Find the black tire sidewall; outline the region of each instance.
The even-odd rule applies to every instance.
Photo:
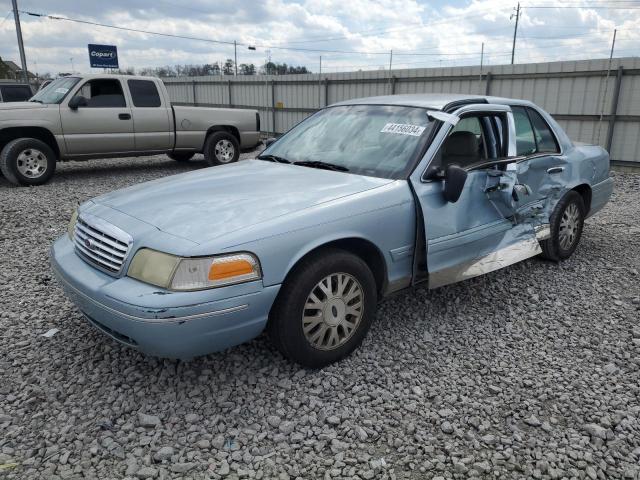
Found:
[[[240,151],[239,142],[235,136],[227,132],[218,131],[209,135],[205,143],[204,152],[205,159],[210,166],[227,165],[235,162],[239,159]],[[234,147],[234,156],[232,160],[228,162],[220,162],[215,155],[215,145],[222,140],[227,140],[231,142]]]
[[[364,261],[351,253],[341,250],[331,250],[307,259],[288,276],[276,301],[276,305],[270,316],[270,334],[274,343],[285,356],[303,366],[310,368],[319,368],[335,362],[349,355],[364,339],[374,319],[377,306],[376,284],[373,274]],[[332,273],[348,273],[358,280],[363,290],[363,316],[357,329],[345,344],[333,350],[325,351],[314,348],[308,341],[303,333],[302,318],[304,305],[309,294],[319,281]]]
[[[570,191],[559,202],[554,213],[551,224],[551,240],[554,253],[558,260],[564,260],[570,257],[574,252],[579,244],[584,226],[585,210],[584,203],[581,196],[576,191]],[[560,224],[564,213],[570,204],[575,204],[580,214],[580,221],[575,240],[568,250],[563,249],[560,244]]]
[[[55,172],[57,158],[50,146],[40,140],[32,138],[20,138],[12,141],[7,144],[0,153],[0,168],[7,179],[16,185],[31,186],[41,185],[49,181]],[[21,152],[30,148],[37,149],[43,153],[47,159],[47,167],[43,175],[37,178],[33,178],[27,177],[20,173],[17,167],[17,159]]]

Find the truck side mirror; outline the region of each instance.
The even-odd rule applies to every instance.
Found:
[[[86,98],[80,95],[76,95],[70,100],[68,104],[69,108],[73,110],[77,110],[80,107],[85,107],[89,104]]]
[[[467,178],[467,171],[464,169],[456,165],[448,165],[445,172],[443,194],[446,201],[453,203],[457,202],[461,195]]]

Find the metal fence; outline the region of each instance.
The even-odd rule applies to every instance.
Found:
[[[608,60],[590,60],[495,66],[487,67],[481,72],[479,67],[461,67],[298,75],[267,76],[164,78],[172,102],[182,104],[257,109],[261,111],[262,130],[269,133],[282,133],[320,108],[339,101],[368,96],[409,93],[466,93],[519,98],[531,100],[552,114],[573,140],[588,143],[598,143],[609,150],[612,158],[619,162],[640,164],[640,58],[621,58],[613,60],[610,70]]]

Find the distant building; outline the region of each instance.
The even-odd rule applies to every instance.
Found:
[[[12,61],[5,61],[0,58],[0,78],[14,80],[22,80],[22,68]],[[27,70],[27,75],[30,82],[36,79],[36,76],[32,73]]]

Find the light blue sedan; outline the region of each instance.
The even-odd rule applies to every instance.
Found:
[[[528,101],[491,97],[423,94],[366,98],[335,104],[309,117],[269,146],[257,159],[165,178],[104,195],[83,203],[73,215],[67,233],[52,245],[51,262],[62,287],[92,325],[118,341],[152,355],[184,359],[217,351],[248,341],[266,329],[277,348],[288,358],[307,367],[320,367],[345,357],[361,343],[376,315],[377,302],[391,293],[425,282],[431,289],[496,270],[537,255],[559,262],[571,256],[580,241],[584,219],[603,208],[612,193],[608,153],[598,146],[575,145],[549,115]]]

